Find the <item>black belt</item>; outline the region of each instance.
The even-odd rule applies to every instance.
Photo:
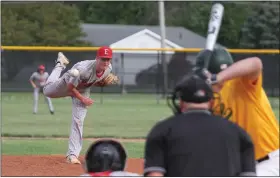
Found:
[[[258,164],[259,163],[261,162],[269,159],[269,156],[267,154],[266,156],[257,160]]]

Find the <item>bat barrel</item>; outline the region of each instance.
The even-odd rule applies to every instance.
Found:
[[[212,6],[209,22],[208,25],[208,30],[207,34],[206,45],[205,49],[209,51],[213,51],[219,32],[222,21],[224,10],[223,4],[217,3]],[[208,68],[208,66],[210,59],[211,55],[205,59],[204,62],[204,68]]]
[[[224,8],[222,4],[218,3],[212,6],[210,18],[208,25],[208,30],[206,44],[206,49],[210,50],[211,51],[213,50],[215,45],[220,28],[224,11]]]

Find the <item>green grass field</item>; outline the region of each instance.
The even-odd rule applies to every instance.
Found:
[[[109,94],[102,96],[99,94],[92,94],[91,98],[95,99],[95,103],[89,108],[87,117],[84,124],[84,137],[90,138],[95,137],[135,138],[145,138],[148,132],[156,122],[172,114],[170,109],[166,106],[166,100],[161,100],[158,105],[156,101],[156,95],[149,95],[133,94],[123,95]],[[52,99],[55,109],[55,115],[50,115],[46,104],[42,96],[40,97],[39,108],[39,112],[36,116],[32,114],[32,108],[33,100],[32,93],[2,93],[1,101],[2,105],[2,136],[7,137],[61,137],[68,138],[70,130],[71,120],[71,98]],[[2,154],[18,155],[27,154],[64,154],[67,149],[67,139],[51,139],[43,140],[13,139],[5,138],[2,142]],[[133,143],[124,143],[131,157],[142,157],[144,143],[135,142]],[[271,98],[271,102],[275,109],[275,114],[279,119],[279,98]],[[85,149],[92,142],[85,140],[83,148]],[[101,104],[101,98],[103,98],[103,104]]]
[[[100,104],[100,95],[94,95],[93,93],[92,98],[96,100],[95,104],[89,108],[87,116],[84,125],[84,137],[117,137],[140,138],[144,138],[149,130],[157,121],[171,115],[171,110],[167,107],[166,103],[163,99],[160,104],[156,104],[155,96],[143,95],[128,95],[124,96],[118,95],[107,95],[103,97],[103,104]],[[32,114],[32,106],[33,102],[31,93],[2,93],[2,136],[41,136],[68,137],[70,129],[72,113],[71,98],[52,99],[55,109],[55,115],[50,115],[47,107],[42,96],[40,99],[39,106],[39,112],[36,116]]]
[[[6,155],[54,155],[52,154],[61,155],[65,155],[68,148],[68,140],[64,140],[44,139],[33,140],[27,139],[3,139],[2,142],[2,153]],[[143,158],[144,142],[124,142],[121,144],[123,144],[127,151],[128,155],[128,157],[133,158]],[[86,151],[86,150],[93,141],[87,140],[86,139],[83,143],[83,148],[81,152],[81,155],[85,155]]]

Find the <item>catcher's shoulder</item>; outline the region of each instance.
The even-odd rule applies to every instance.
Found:
[[[83,177],[92,177],[88,174],[86,173],[79,176]]]
[[[123,171],[114,171],[116,172],[112,172],[110,175],[110,176],[115,177],[139,177],[142,176],[136,173],[129,172]]]

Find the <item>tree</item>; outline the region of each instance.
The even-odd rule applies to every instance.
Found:
[[[280,14],[279,13],[279,2],[261,2],[263,3],[258,3],[254,4],[255,8],[254,14],[253,12],[251,16],[250,15],[244,24],[244,28],[243,26],[240,36],[240,39],[241,47],[246,48],[250,48],[265,49],[270,48],[275,49],[279,49],[279,39],[280,41],[279,35],[280,37],[279,28],[280,24],[279,19]]]
[[[90,45],[90,44],[79,39],[84,36],[84,34],[80,27],[79,9],[75,6],[67,5],[57,2],[41,2],[35,3],[14,3],[2,4],[1,11],[2,9],[2,22],[1,31],[2,45],[27,46],[81,46]],[[25,52],[14,52],[4,51],[3,58],[3,63],[4,69],[0,71],[5,71],[5,75],[8,81],[11,81],[20,71],[24,66],[32,64],[34,60],[49,58],[48,52],[44,54],[35,52],[31,53]]]
[[[3,45],[27,45],[34,46],[38,45],[49,46],[71,46],[88,45],[90,44],[79,39],[85,35],[81,30],[80,25],[79,9],[75,6],[67,5],[57,2],[46,2],[44,3],[21,3],[3,4],[1,8],[2,12],[2,26],[1,28],[2,32],[1,36]]]
[[[81,13],[80,15],[82,20],[86,23],[111,24],[143,25],[159,25],[158,2],[152,1],[130,1],[122,2],[124,1],[114,2],[102,1],[96,2],[72,2],[79,7]],[[165,18],[167,26],[181,26],[203,36],[206,36],[212,3],[210,2],[200,2],[178,1],[179,2],[171,1],[165,1]],[[217,41],[225,46],[232,48],[239,48],[239,35],[241,27],[253,8],[248,2],[236,3],[238,2],[223,2],[225,9],[222,26],[220,30],[220,33]]]
[[[202,36],[206,37],[210,13],[213,3],[209,2],[186,2],[182,1],[178,2],[173,2],[169,1],[171,2],[166,2],[166,24],[171,26],[175,25],[176,26],[182,26]],[[229,48],[238,48],[239,42],[239,33],[242,26],[246,18],[253,8],[247,4],[239,4],[232,2],[223,2],[224,8],[224,14],[221,29],[220,27],[220,32],[218,37],[217,42]]]
[[[96,1],[94,2],[80,2],[74,3],[80,8],[80,12],[81,19],[86,23],[90,23],[113,24],[124,24],[153,25],[158,24],[157,2],[148,1],[144,2],[138,1],[120,1],[116,2],[112,1]]]

